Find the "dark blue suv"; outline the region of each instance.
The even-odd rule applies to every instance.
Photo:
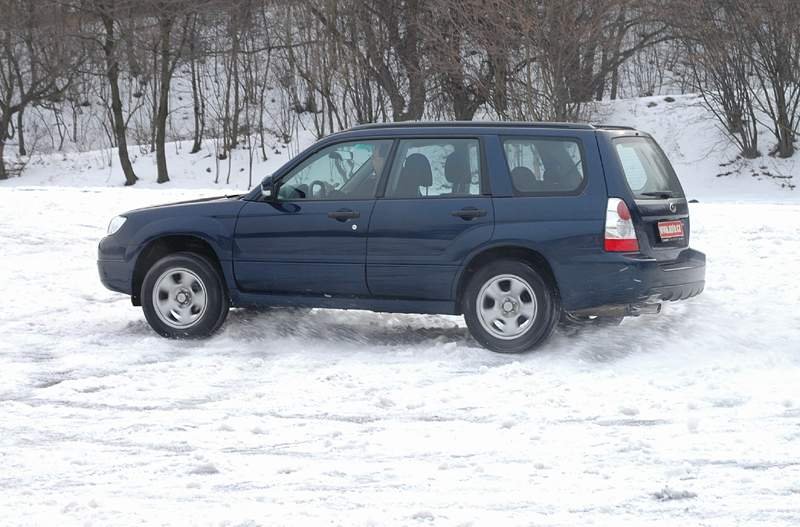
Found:
[[[551,123],[510,123],[444,122],[366,125],[329,136],[313,145],[245,195],[193,201],[136,210],[113,219],[99,247],[99,272],[105,287],[130,295],[134,305],[141,305],[152,328],[165,337],[204,337],[218,330],[231,306],[307,306],[412,313],[463,314],[475,340],[497,352],[522,352],[542,343],[560,321],[570,324],[616,323],[626,316],[658,312],[662,301],[686,299],[704,290],[705,255],[689,248],[689,208],[678,179],[663,152],[649,135],[630,128]]]

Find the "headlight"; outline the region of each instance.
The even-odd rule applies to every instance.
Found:
[[[119,231],[126,221],[127,218],[123,216],[115,216],[110,222],[108,226],[107,235],[112,235]]]

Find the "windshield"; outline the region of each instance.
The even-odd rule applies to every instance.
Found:
[[[644,137],[621,137],[614,140],[615,149],[629,187],[637,199],[654,199],[684,196],[683,191],[671,165],[665,155],[652,139]]]

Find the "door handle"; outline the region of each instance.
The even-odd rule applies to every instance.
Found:
[[[328,217],[337,221],[344,222],[351,219],[355,219],[360,217],[360,213],[358,211],[354,211],[350,209],[339,209],[341,210],[333,211],[328,213]]]
[[[459,210],[453,211],[451,213],[452,216],[456,216],[466,220],[471,220],[475,218],[486,216],[487,213],[486,210],[474,208],[475,207],[466,207]]]

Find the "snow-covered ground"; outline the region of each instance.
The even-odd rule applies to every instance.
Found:
[[[103,289],[94,268],[96,245],[112,215],[134,207],[195,196],[208,192],[167,189],[32,188],[0,186],[0,292],[0,524],[45,525],[189,524],[208,525],[740,525],[787,526],[800,524],[800,296],[795,277],[800,259],[800,203],[706,202],[692,205],[693,246],[708,253],[707,290],[694,300],[668,306],[661,316],[626,320],[620,328],[591,330],[577,336],[557,334],[541,351],[517,357],[488,353],[469,340],[461,318],[321,310],[234,311],[219,335],[202,342],[173,342],[156,336],[127,298]]]

